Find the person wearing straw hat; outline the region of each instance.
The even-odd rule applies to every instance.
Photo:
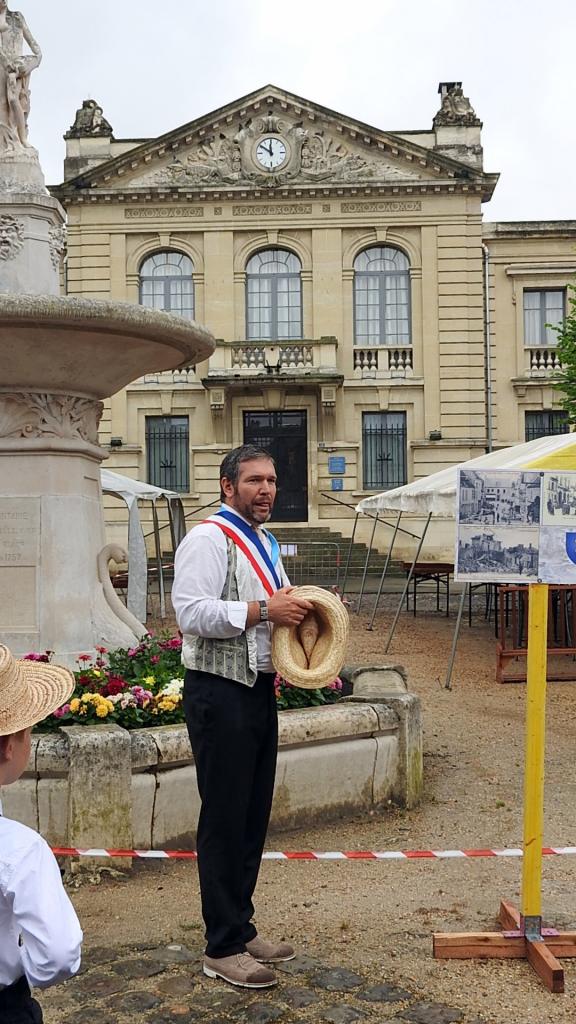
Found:
[[[265,988],[276,984],[276,975],[266,964],[292,959],[295,951],[288,943],[263,939],[252,922],[254,895],[272,803],[277,753],[277,711],[274,686],[275,671],[271,659],[271,625],[296,626],[313,606],[294,592],[282,567],[277,541],[263,528],[271,514],[276,494],[276,469],[268,451],[248,444],[228,452],[220,466],[221,510],[190,531],[176,552],[172,600],[183,639],[182,659],[186,668],[183,696],[185,716],[196,767],[201,803],[197,840],[199,879],[207,942],[203,973],[246,988]]]
[[[30,992],[30,987],[44,988],[64,980],[77,972],[80,965],[82,933],[76,914],[63,886],[57,862],[45,840],[29,827],[3,816],[0,804],[0,1024],[42,1024],[42,1010]],[[40,661],[16,660],[6,646],[0,644],[0,787],[8,786],[20,777],[28,764],[31,745],[31,727],[65,703],[74,689],[74,677],[68,669]]]

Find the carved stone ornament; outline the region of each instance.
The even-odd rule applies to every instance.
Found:
[[[87,137],[110,137],[114,134],[112,127],[103,114],[102,108],[93,99],[88,99],[83,101],[82,107],[77,110],[74,123],[65,135],[65,139]]]
[[[311,183],[325,181],[347,183],[359,181],[421,179],[421,174],[402,165],[383,158],[374,159],[359,150],[353,151],[341,140],[333,137],[330,131],[319,127],[312,131],[304,127],[301,121],[291,123],[271,114],[243,123],[229,135],[222,133],[205,140],[185,157],[174,157],[170,164],[131,180],[133,186],[170,186],[174,187],[238,185],[283,185],[294,181]],[[254,160],[254,150],[258,140],[269,132],[273,132],[285,139],[288,155],[284,165],[277,171],[264,173]]]
[[[446,92],[443,97],[441,107],[433,120],[434,127],[445,125],[481,126],[481,122],[477,117],[469,99],[464,95],[460,83],[454,83]]]
[[[2,215],[0,218],[0,260],[7,260],[15,258],[24,245],[24,223],[11,215]]]
[[[103,403],[75,396],[33,393],[0,393],[0,438],[21,438],[32,439],[44,437],[52,437],[70,440],[82,440],[94,444],[98,444],[98,427],[103,411]]]
[[[57,270],[66,252],[67,239],[66,228],[63,226],[54,226],[49,228],[49,241],[51,260],[53,265]]]

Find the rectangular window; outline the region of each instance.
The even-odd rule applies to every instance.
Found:
[[[565,317],[565,289],[555,289],[553,290],[524,290],[523,302],[524,316],[524,346],[528,348],[540,346],[554,348],[557,343],[557,332],[549,325],[561,325]]]
[[[543,411],[526,411],[525,416],[525,440],[530,441],[542,437],[558,434],[568,433],[569,429],[568,414],[564,411],[541,410]]]
[[[166,489],[186,493],[190,491],[189,472],[189,420],[187,416],[147,416],[146,424],[147,481],[152,485]]]
[[[374,413],[366,412],[362,417],[363,485],[364,490],[388,490],[407,483],[407,436],[405,412],[383,413]]]

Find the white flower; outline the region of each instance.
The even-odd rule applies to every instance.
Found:
[[[183,689],[183,679],[174,678],[159,691],[162,696],[181,696]]]

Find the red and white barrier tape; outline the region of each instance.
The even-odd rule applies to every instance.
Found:
[[[502,848],[498,849],[430,850],[418,850],[402,851],[398,850],[376,851],[265,851],[262,856],[263,860],[309,861],[336,860],[371,860],[375,861],[390,860],[453,859],[462,858],[523,857],[522,848]],[[55,856],[106,857],[120,857],[143,859],[198,859],[195,851],[110,849],[88,848],[83,849],[52,847]],[[541,852],[545,855],[576,855],[576,845],[567,847],[544,847]]]

